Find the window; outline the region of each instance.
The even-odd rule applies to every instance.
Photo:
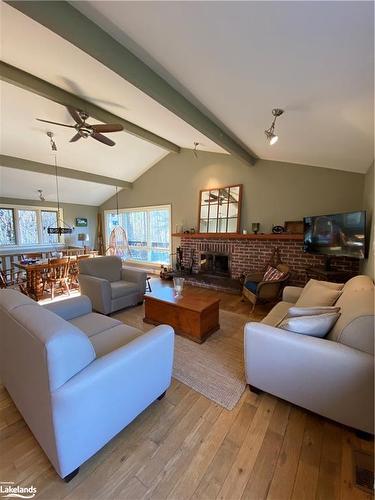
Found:
[[[42,210],[41,213],[42,238],[42,244],[54,244],[58,243],[58,235],[54,234],[48,234],[48,227],[57,227],[58,223],[57,211]]]
[[[171,239],[171,213],[170,206],[160,206],[135,209],[127,209],[119,210],[118,218],[116,211],[105,211],[105,217],[106,237],[107,247],[109,246],[110,236],[112,230],[117,226],[123,227],[126,233],[129,245],[129,251],[124,252],[124,257],[126,260],[156,264],[170,264],[170,259],[171,247],[170,243]]]
[[[26,210],[22,209],[18,211],[19,240],[19,245],[31,245],[39,243],[38,238],[37,213],[35,210]]]
[[[16,241],[15,235],[14,218],[14,213],[13,209],[9,208],[0,208],[0,245],[15,245]]]
[[[35,207],[8,206],[0,207],[0,247],[7,246],[24,246],[47,245],[55,245],[59,243],[58,235],[48,235],[48,227],[56,227],[58,224],[58,211],[53,209],[47,209]],[[62,210],[59,217],[62,218]]]

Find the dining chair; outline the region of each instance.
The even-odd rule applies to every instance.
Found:
[[[69,282],[70,277],[69,273],[70,263],[70,256],[65,258],[57,258],[49,259],[47,275],[45,279],[45,284],[50,288],[51,296],[51,300],[53,300],[55,295],[55,289],[58,288],[65,290],[68,295],[70,295]]]

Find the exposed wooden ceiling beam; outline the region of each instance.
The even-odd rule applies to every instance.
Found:
[[[51,1],[6,1],[12,6],[57,34],[91,56],[161,104],[224,149],[244,161],[252,165],[256,162],[257,156],[240,142],[229,135],[187,99],[125,47],[81,13],[66,1]]]
[[[119,123],[124,127],[124,131],[172,152],[180,152],[180,147],[173,143],[153,133],[101,108],[96,105],[43,80],[20,69],[1,61],[0,62],[0,78],[4,81],[29,91],[65,106],[70,106],[85,111],[92,117],[105,123]]]
[[[58,176],[73,179],[107,185],[131,189],[133,183],[118,179],[104,176],[91,173],[58,166]],[[21,158],[0,154],[0,166],[5,167],[32,172],[51,175],[55,175],[55,167],[54,165],[37,162]]]

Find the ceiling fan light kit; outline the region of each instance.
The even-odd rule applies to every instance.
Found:
[[[123,130],[123,126],[119,124],[99,124],[89,125],[86,121],[90,116],[84,111],[67,106],[67,110],[75,122],[75,125],[70,125],[37,118],[37,120],[42,122],[75,129],[76,133],[69,142],[76,142],[83,137],[85,139],[90,137],[108,146],[114,146],[115,142],[105,136],[102,132],[109,133],[121,131]]]
[[[275,125],[276,119],[284,113],[284,110],[278,108],[274,108],[272,111],[272,116],[273,114],[274,118],[271,125],[269,129],[265,130],[265,134],[268,141],[270,145],[271,145],[275,144],[278,140],[279,139],[278,135],[275,134]]]

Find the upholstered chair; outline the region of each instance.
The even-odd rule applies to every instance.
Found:
[[[93,310],[107,315],[113,312],[142,302],[144,297],[146,280],[146,272],[134,269],[123,268],[121,258],[116,256],[103,256],[79,261],[79,274],[78,278],[82,294],[87,295],[90,299],[93,305]]]

